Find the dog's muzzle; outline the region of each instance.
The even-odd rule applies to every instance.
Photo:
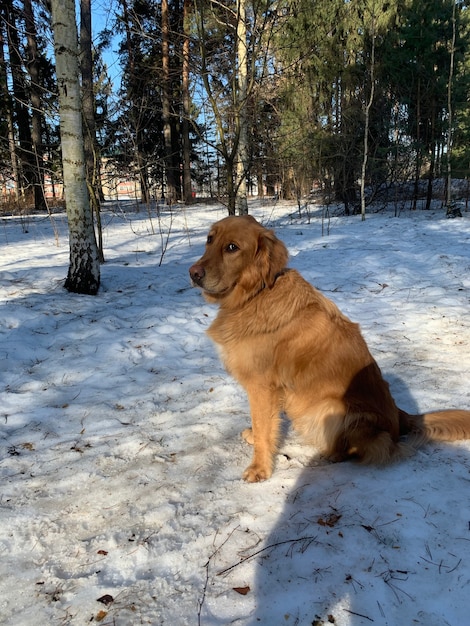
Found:
[[[193,284],[199,287],[203,287],[203,280],[205,276],[205,271],[202,265],[196,263],[190,267],[189,272],[191,280]]]

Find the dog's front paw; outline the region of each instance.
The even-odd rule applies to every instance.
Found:
[[[252,463],[245,471],[243,474],[243,479],[247,482],[261,482],[267,480],[272,474],[271,468],[268,468],[255,463]]]
[[[254,444],[254,440],[252,428],[247,428],[242,431],[241,435],[244,440],[249,444],[252,445]]]

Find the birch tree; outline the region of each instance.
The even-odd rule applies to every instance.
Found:
[[[367,56],[364,52],[364,59],[363,63],[369,79],[369,96],[365,90],[364,96],[364,122],[363,155],[360,182],[361,210],[362,221],[365,219],[366,211],[366,180],[368,172],[368,165],[370,153],[369,136],[371,129],[371,117],[375,103],[376,63],[376,44],[377,38],[381,38],[388,29],[393,26],[396,17],[396,13],[393,7],[391,7],[387,1],[379,0],[369,0],[365,2],[364,9],[362,13],[363,26],[361,29],[364,33],[364,51],[369,47],[369,61],[367,61]],[[379,114],[382,112],[378,106]]]
[[[189,132],[191,115],[190,82],[190,26],[191,0],[183,0],[183,33],[182,56],[182,111],[181,130],[182,152],[183,178],[183,201],[189,204],[192,200],[191,165],[191,145]]]
[[[96,220],[98,239],[98,249],[100,262],[104,262],[104,258],[102,234],[100,200],[100,162],[96,138],[95,101],[93,77],[92,32],[91,0],[80,0],[80,64],[82,87],[82,106],[84,129],[84,146],[86,175],[92,214]]]
[[[248,214],[247,193],[247,178],[249,167],[248,138],[248,125],[247,104],[248,86],[247,67],[248,63],[247,56],[248,52],[247,47],[246,18],[246,0],[237,0],[237,22],[236,33],[237,41],[236,45],[237,49],[237,66],[238,74],[237,78],[238,88],[238,114],[235,119],[238,126],[237,167],[236,172],[237,176],[236,187],[236,207],[240,215]]]
[[[52,22],[57,81],[59,96],[59,109],[63,176],[69,231],[70,263],[65,285],[67,291],[91,295],[95,295],[99,289],[100,279],[100,268],[86,179],[81,103],[78,40],[74,0],[51,0]]]
[[[271,0],[264,0],[255,3],[242,0],[221,3],[216,0],[194,0],[194,12],[196,36],[199,52],[200,66],[197,72],[203,84],[206,100],[212,118],[214,137],[204,139],[221,156],[226,178],[224,191],[227,197],[228,214],[247,213],[246,180],[250,173],[250,131],[253,120],[254,101],[261,100],[257,96],[261,88],[260,84],[269,73],[269,44],[275,19],[275,3]]]
[[[173,162],[173,143],[171,119],[171,109],[170,100],[171,96],[170,55],[170,21],[168,0],[162,0],[161,4],[162,22],[162,100],[163,130],[165,157],[166,180],[167,186],[166,192],[167,203],[171,205],[175,203],[177,198],[175,173]]]
[[[452,90],[452,85],[453,81],[456,37],[456,2],[453,3],[451,23],[452,27],[452,33],[450,51],[450,55],[449,74],[447,90],[447,104],[448,124],[446,146],[446,151],[447,169],[446,173],[447,177],[446,186],[446,196],[445,203],[447,207],[447,213],[452,215],[452,209],[451,205],[452,201],[452,171],[451,167],[452,147],[453,115]]]

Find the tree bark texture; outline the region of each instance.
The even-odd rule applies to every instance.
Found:
[[[34,190],[34,199],[35,209],[40,210],[46,209],[46,201],[44,193],[44,172],[43,153],[42,134],[43,118],[40,79],[39,56],[37,41],[37,34],[32,5],[31,0],[23,0],[27,40],[27,67],[30,80],[31,114],[31,125],[32,171]]]
[[[189,133],[191,110],[190,87],[190,11],[191,9],[190,0],[184,0],[183,11],[183,35],[182,58],[182,121],[183,175],[183,198],[186,203],[190,203],[192,199],[191,168],[191,145]]]
[[[173,153],[172,130],[170,115],[170,98],[171,86],[169,48],[170,29],[168,0],[162,0],[161,6],[162,16],[162,104],[163,130],[165,157],[165,165],[167,189],[166,190],[166,199],[168,204],[173,204],[177,201],[176,192],[176,185],[175,174],[173,164]]]
[[[18,153],[19,157],[18,180],[20,188],[20,196],[25,198],[33,188],[34,182],[34,164],[32,147],[30,118],[27,105],[28,99],[25,76],[22,71],[22,60],[20,54],[20,43],[15,13],[12,0],[8,0],[2,8],[6,18],[6,27],[11,73],[14,113],[18,136]]]
[[[86,179],[82,119],[81,98],[79,77],[78,42],[74,0],[51,0],[54,37],[54,46],[59,97],[60,128],[64,186],[69,230],[70,262],[67,278],[65,282],[66,289],[72,292],[95,295],[99,289],[100,279],[100,268]]]
[[[100,262],[104,262],[104,255],[101,223],[100,200],[99,158],[96,139],[95,102],[93,83],[92,33],[91,0],[80,0],[80,61],[82,84],[82,101],[83,121],[85,125],[84,140],[85,162],[87,182],[92,212],[96,221],[98,236],[98,247]]]
[[[247,193],[247,178],[249,167],[248,142],[248,127],[247,104],[248,95],[247,78],[247,48],[246,13],[245,0],[237,0],[237,39],[238,101],[236,105],[238,116],[237,122],[238,128],[237,173],[236,204],[239,215],[248,214]]]

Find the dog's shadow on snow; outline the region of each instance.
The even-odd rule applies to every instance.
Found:
[[[385,467],[370,467],[351,462],[332,464],[315,460],[303,470],[287,496],[284,508],[274,528],[265,539],[261,550],[256,553],[255,577],[252,590],[255,607],[247,625],[251,626],[284,624],[302,626],[335,624],[339,626],[358,626],[374,624],[416,624],[426,626],[442,626],[464,623],[468,604],[466,600],[470,578],[470,511],[466,502],[462,502],[462,493],[468,493],[470,458],[465,445],[439,443],[419,450],[411,457]],[[411,413],[420,413],[405,382],[396,376],[385,375],[398,406]],[[276,472],[290,472],[278,464]]]

